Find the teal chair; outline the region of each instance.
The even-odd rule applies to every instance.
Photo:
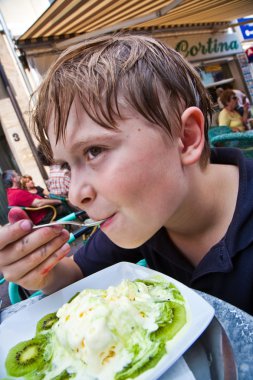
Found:
[[[230,127],[226,126],[211,126],[208,131],[208,135],[211,147],[212,145],[212,139],[217,136],[227,133],[232,133]]]
[[[145,259],[141,259],[143,260],[138,261],[136,264],[144,267],[147,267],[147,263]]]
[[[214,136],[210,139],[210,146],[213,147],[235,147],[241,149],[245,157],[253,159],[253,131],[246,131],[244,132],[233,132],[221,134]]]

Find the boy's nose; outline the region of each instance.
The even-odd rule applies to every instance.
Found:
[[[71,180],[71,185],[69,191],[69,199],[71,203],[78,207],[82,209],[86,209],[92,202],[95,198],[95,192],[94,188],[90,185],[86,184],[82,186],[75,186],[75,184],[72,185],[72,181]]]

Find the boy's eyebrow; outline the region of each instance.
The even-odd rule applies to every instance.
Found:
[[[79,150],[81,146],[83,148],[92,145],[98,145],[112,140],[113,138],[114,140],[120,135],[116,133],[114,134],[106,135],[106,134],[102,136],[89,136],[88,138],[84,140],[78,141],[71,146],[69,150],[70,150],[71,153]],[[58,163],[61,164],[65,163],[66,161],[62,159],[58,159],[57,157],[53,157],[53,160]],[[116,130],[117,129],[113,130],[116,131]]]
[[[73,144],[70,149],[71,152],[74,151],[78,150],[80,147],[92,145],[97,145],[104,142],[110,141],[113,139],[114,139],[120,135],[118,134],[113,133],[109,135],[106,134],[102,136],[91,136],[84,140],[79,141]],[[116,131],[115,129],[114,131]]]

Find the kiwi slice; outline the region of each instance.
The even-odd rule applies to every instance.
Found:
[[[75,374],[70,374],[66,371],[68,370],[64,370],[64,371],[60,373],[60,374],[53,378],[51,379],[54,380],[67,380],[72,378],[75,377]]]
[[[19,343],[10,350],[7,356],[5,364],[7,373],[8,375],[13,376],[20,377],[37,370],[41,369],[46,363],[44,352],[48,340],[45,336],[41,335],[30,340],[21,342]]]
[[[43,380],[45,378],[44,371],[42,371],[43,373],[35,371],[36,372],[33,372],[29,374],[28,373],[25,377],[26,380]]]
[[[45,332],[51,328],[58,320],[58,316],[57,318],[56,312],[55,312],[53,313],[48,314],[39,320],[36,327],[36,334],[40,334],[41,332]]]
[[[151,334],[151,339],[157,340],[158,338],[161,342],[165,342],[172,339],[182,328],[186,323],[187,322],[187,318],[185,306],[173,301],[168,301],[172,310],[173,314],[172,322],[166,324],[162,326],[157,330]]]
[[[79,292],[78,292],[72,296],[67,303],[71,303],[73,299],[74,299],[81,293]]]

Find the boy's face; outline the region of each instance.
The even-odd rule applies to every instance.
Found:
[[[53,124],[49,126],[48,133],[55,159],[69,164],[71,168],[71,183],[69,193],[69,200],[78,207],[85,210],[91,218],[98,220],[107,219],[100,227],[110,239],[118,245],[127,248],[133,248],[141,245],[163,226],[170,226],[170,223],[177,219],[177,212],[186,194],[187,190],[184,169],[181,164],[180,153],[180,140],[176,139],[173,143],[165,133],[159,127],[153,126],[139,115],[129,111],[125,112],[124,119],[119,121],[118,128],[109,130],[102,127],[89,118],[82,108],[79,102],[75,101],[71,108],[67,125],[65,142],[61,139],[56,145]]]

